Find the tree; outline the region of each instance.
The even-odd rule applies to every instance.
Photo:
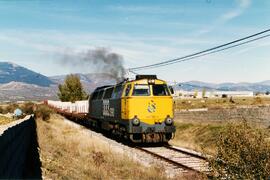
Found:
[[[198,90],[195,90],[194,93],[193,97],[196,98],[197,98],[198,94]]]
[[[206,90],[207,89],[203,88],[202,93],[202,98],[205,98],[206,94]]]
[[[80,80],[79,76],[72,74],[66,76],[64,84],[58,86],[59,90],[58,96],[61,101],[68,101],[75,102],[75,101],[87,99],[88,97],[86,93],[83,89],[83,87],[80,81]]]

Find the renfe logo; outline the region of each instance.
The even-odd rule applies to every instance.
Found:
[[[110,108],[109,104],[109,100],[103,100],[103,116],[107,116],[114,117],[114,108]]]
[[[148,101],[148,108],[147,109],[149,113],[152,113],[156,111],[156,104],[152,99],[149,103]]]

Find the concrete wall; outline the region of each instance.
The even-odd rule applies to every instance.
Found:
[[[200,123],[207,122],[205,123],[212,122],[216,122],[218,123],[232,121],[238,121],[242,119],[246,119],[248,122],[264,127],[269,127],[270,125],[270,106],[263,106],[261,107],[243,107],[228,109],[210,109],[206,111],[202,111],[182,112],[175,112],[175,119],[178,120],[185,122],[196,122]]]
[[[40,178],[41,176],[39,156],[37,148],[36,126],[35,121],[33,116],[28,116],[23,119],[15,121],[7,125],[0,127],[0,178],[17,178]]]

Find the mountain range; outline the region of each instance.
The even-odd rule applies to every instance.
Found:
[[[63,83],[65,79],[66,75],[62,75],[49,77],[43,75],[26,68],[10,62],[0,62],[0,101],[6,101],[29,100],[36,100],[53,99],[57,99],[58,85]],[[113,84],[116,82],[105,74],[98,73],[94,74],[83,74],[79,73],[75,75],[79,76],[86,92],[89,93],[93,91],[96,87],[104,85]]]
[[[62,75],[49,77],[35,72],[31,70],[13,63],[9,62],[0,62],[0,101],[32,100],[57,99],[58,85],[63,83],[65,79],[66,75]],[[179,90],[191,91],[204,89],[214,91],[246,91],[263,92],[270,91],[270,80],[256,83],[223,83],[217,84],[198,81],[191,81],[180,83],[174,85],[174,89]],[[88,93],[92,92],[96,87],[115,83],[115,81],[111,78],[105,74],[100,73],[90,74],[84,74],[78,73],[78,74],[85,89]]]
[[[245,82],[239,83],[221,83],[217,84],[213,83],[209,83],[198,81],[190,81],[176,84],[174,87],[177,90],[191,91],[198,90],[204,90],[202,89],[213,91],[244,91],[263,92],[270,91],[270,80],[266,80],[268,81],[264,81],[255,83],[249,83]]]
[[[39,86],[48,87],[54,83],[51,79],[45,76],[35,72],[26,68],[13,63],[7,62],[0,62],[0,84],[8,83],[13,81],[25,83],[30,84],[34,84]]]

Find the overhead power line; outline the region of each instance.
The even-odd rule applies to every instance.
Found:
[[[142,68],[144,69],[148,69],[155,68],[159,67],[173,64],[177,63],[191,60],[197,58],[212,54],[225,50],[240,46],[246,44],[250,43],[254,41],[258,41],[257,40],[265,38],[270,36],[270,34],[263,36],[247,41],[233,45],[213,51],[198,55],[183,59],[179,59],[179,60],[164,64],[160,65],[152,66],[153,67],[148,67]],[[143,69],[138,69],[138,70],[142,70]]]
[[[256,41],[270,36],[270,34],[264,35],[265,36],[260,36],[270,31],[270,29],[269,29],[262,31],[255,34],[229,42],[212,48],[195,53],[178,58],[173,59],[149,65],[141,66],[133,68],[130,68],[129,71],[135,71],[144,69],[148,69],[155,68],[172,64],[181,62],[186,61],[200,57],[215,53],[225,50],[229,49]]]

